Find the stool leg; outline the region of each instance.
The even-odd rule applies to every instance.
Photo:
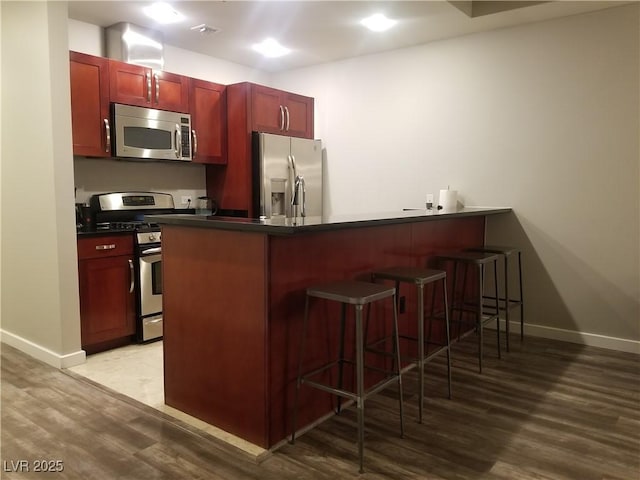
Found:
[[[509,313],[510,309],[510,305],[508,273],[508,258],[509,258],[506,254],[504,257],[504,264],[505,300],[505,315],[506,329],[505,327],[506,335],[506,351],[510,353],[510,345],[509,341],[510,331],[510,315]]]
[[[461,306],[459,313],[459,317],[458,324],[459,326],[458,339],[460,339],[463,321],[464,312],[465,304],[466,299],[465,298],[468,269],[468,265],[464,263],[463,268],[464,268],[462,285]]]
[[[477,317],[477,327],[479,331],[478,339],[479,353],[479,373],[482,373],[483,345],[483,327],[482,316],[483,310],[482,306],[483,302],[483,295],[484,273],[484,266],[480,263],[478,272],[479,282],[478,300]]]
[[[422,423],[423,415],[424,385],[424,308],[424,285],[417,285],[418,301],[417,309],[418,325],[418,357],[419,379],[419,423]]]
[[[457,276],[458,262],[454,262],[453,272],[452,279],[452,290],[451,298],[450,314],[453,318],[456,298],[456,284]],[[459,321],[457,324],[458,328],[458,336],[457,334],[458,342],[460,339],[461,325]]]
[[[451,377],[451,366],[450,343],[450,329],[449,322],[448,305],[447,292],[446,277],[442,281],[443,289],[444,310],[445,316],[446,344],[447,346],[447,365],[448,387],[448,398],[451,399],[452,398]],[[435,283],[434,285],[434,292],[435,290]]]
[[[305,349],[307,325],[308,321],[309,300],[309,296],[306,296],[303,323],[302,341],[300,343],[298,359],[298,363],[296,387],[293,412],[292,427],[291,443],[295,444],[295,438],[297,422],[297,414],[299,398],[299,392],[301,384],[302,360],[302,356]]]
[[[356,365],[357,387],[357,410],[358,432],[358,451],[359,457],[360,473],[364,473],[363,466],[364,425],[364,370],[363,365],[364,361],[363,344],[362,312],[364,310],[362,305],[355,305],[356,319]]]
[[[521,341],[525,340],[524,339],[524,303],[523,299],[522,278],[521,252],[518,252],[518,263],[519,279],[520,303],[521,323],[521,327],[520,331],[521,335]]]
[[[344,355],[345,324],[346,316],[346,304],[342,303],[341,307],[340,330],[339,364],[338,379],[338,383],[337,388],[342,390],[343,384],[343,377]],[[337,407],[336,412],[338,415],[341,411],[342,396],[336,395],[337,403]]]
[[[393,313],[394,320],[394,326],[393,326],[395,341],[395,352],[397,368],[396,367],[396,372],[398,379],[399,396],[400,418],[400,424],[401,438],[405,437],[404,436],[404,424],[403,417],[404,419],[403,404],[403,391],[401,370],[400,355],[399,334],[397,313],[397,309],[395,308]],[[396,298],[394,298],[393,306],[394,304],[394,308],[396,304]]]
[[[496,317],[496,327],[498,358],[501,358],[500,331],[500,326],[499,303],[498,292],[497,269],[498,265],[497,264],[497,260],[494,260],[494,290],[496,293],[495,299]],[[508,319],[507,321],[507,333],[508,331]]]

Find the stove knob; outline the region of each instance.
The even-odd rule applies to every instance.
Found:
[[[156,234],[154,233],[150,233],[148,237],[149,241],[155,241],[156,239]]]

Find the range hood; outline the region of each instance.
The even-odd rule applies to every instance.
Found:
[[[162,70],[164,65],[164,58],[163,51],[164,49],[162,33],[157,31],[138,26],[131,23],[121,22],[105,28],[105,40],[107,57],[113,59],[150,68],[154,70]]]

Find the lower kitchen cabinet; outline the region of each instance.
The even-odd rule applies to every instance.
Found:
[[[135,314],[133,244],[132,236],[115,236],[98,236],[78,239],[80,307],[82,348],[89,354],[132,342],[135,331]]]

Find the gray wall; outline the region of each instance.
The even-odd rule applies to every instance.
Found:
[[[80,350],[80,329],[73,182],[66,2],[1,2],[2,77],[1,208],[2,227],[1,304],[2,340],[56,366],[65,366],[84,361],[84,352]]]
[[[317,104],[316,135],[324,140],[328,153],[330,212],[392,210],[424,204],[426,194],[451,186],[467,205],[513,206],[513,216],[489,219],[487,242],[518,244],[525,250],[527,318],[530,333],[640,352],[640,341],[639,131],[640,14],[638,3],[601,11],[461,37],[422,46],[285,73],[272,79],[277,87],[313,94]]]

